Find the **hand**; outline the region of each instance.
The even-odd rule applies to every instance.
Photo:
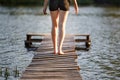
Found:
[[[76,0],[74,0],[74,2],[75,14],[78,15],[78,9],[79,11],[78,6],[78,5]]]
[[[47,14],[46,10],[47,11],[48,0],[44,0],[44,5],[43,10],[43,14],[46,15]]]
[[[46,9],[47,8],[43,8],[43,14],[46,15],[47,14]]]
[[[75,13],[77,16],[79,11],[77,7],[75,10]]]

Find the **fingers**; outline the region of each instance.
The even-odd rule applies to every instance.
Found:
[[[47,14],[46,9],[43,9],[43,14],[46,15]]]
[[[77,15],[78,15],[79,12],[77,8],[75,11],[76,16]]]
[[[75,11],[75,14],[78,15],[78,11]]]

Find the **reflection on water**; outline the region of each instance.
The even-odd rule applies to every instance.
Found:
[[[120,76],[120,49],[120,25],[120,8],[110,7],[106,8],[100,7],[80,7],[80,12],[77,16],[74,14],[73,7],[71,7],[66,27],[66,32],[68,33],[75,34],[73,33],[89,34],[91,35],[92,43],[92,45],[90,51],[86,52],[87,51],[77,51],[78,55],[79,55],[78,62],[81,68],[80,73],[83,79],[84,80],[119,80]],[[15,68],[13,67],[19,66],[19,70],[22,72],[30,62],[34,54],[34,52],[27,52],[27,51],[24,47],[24,41],[26,33],[30,32],[49,33],[51,28],[51,23],[49,14],[45,16],[43,15],[42,14],[42,8],[38,7],[31,7],[33,8],[28,7],[24,8],[25,7],[10,8],[4,7],[0,7],[0,66],[3,67],[7,67],[11,68],[11,70]],[[17,79],[11,76],[10,76],[9,80],[15,80]],[[1,76],[0,80],[5,80]]]

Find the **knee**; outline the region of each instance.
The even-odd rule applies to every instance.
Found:
[[[62,31],[65,27],[64,23],[59,23],[59,27]]]
[[[63,25],[60,21],[59,23],[59,27],[62,27]]]
[[[52,33],[56,32],[58,29],[58,24],[56,23],[54,24],[52,24]]]
[[[58,23],[56,22],[54,23],[52,23],[52,27],[56,29],[57,27],[58,29]]]

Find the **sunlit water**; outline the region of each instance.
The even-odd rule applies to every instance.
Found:
[[[105,8],[101,7],[93,7],[89,6],[91,7],[80,7],[79,10],[79,15],[75,16],[73,7],[71,7],[69,16],[67,22],[66,29],[66,33],[75,34],[90,34],[92,42],[91,49],[88,51],[77,51],[78,55],[79,55],[78,60],[78,65],[81,67],[80,74],[81,75],[83,80],[120,80],[120,8],[110,7]],[[16,80],[20,78],[14,78],[13,75],[13,68],[14,70],[17,65],[20,72],[24,71],[31,61],[32,57],[34,56],[34,52],[30,51],[29,53],[24,46],[24,41],[26,37],[26,33],[30,32],[43,33],[50,33],[51,29],[51,21],[50,16],[48,10],[48,15],[44,16],[43,14],[42,16],[42,8],[38,7],[31,7],[33,8],[27,7],[20,7],[14,8],[0,7],[0,67],[8,67],[11,73],[11,76],[7,79],[10,80]],[[4,80],[4,77],[0,77],[0,80]]]

